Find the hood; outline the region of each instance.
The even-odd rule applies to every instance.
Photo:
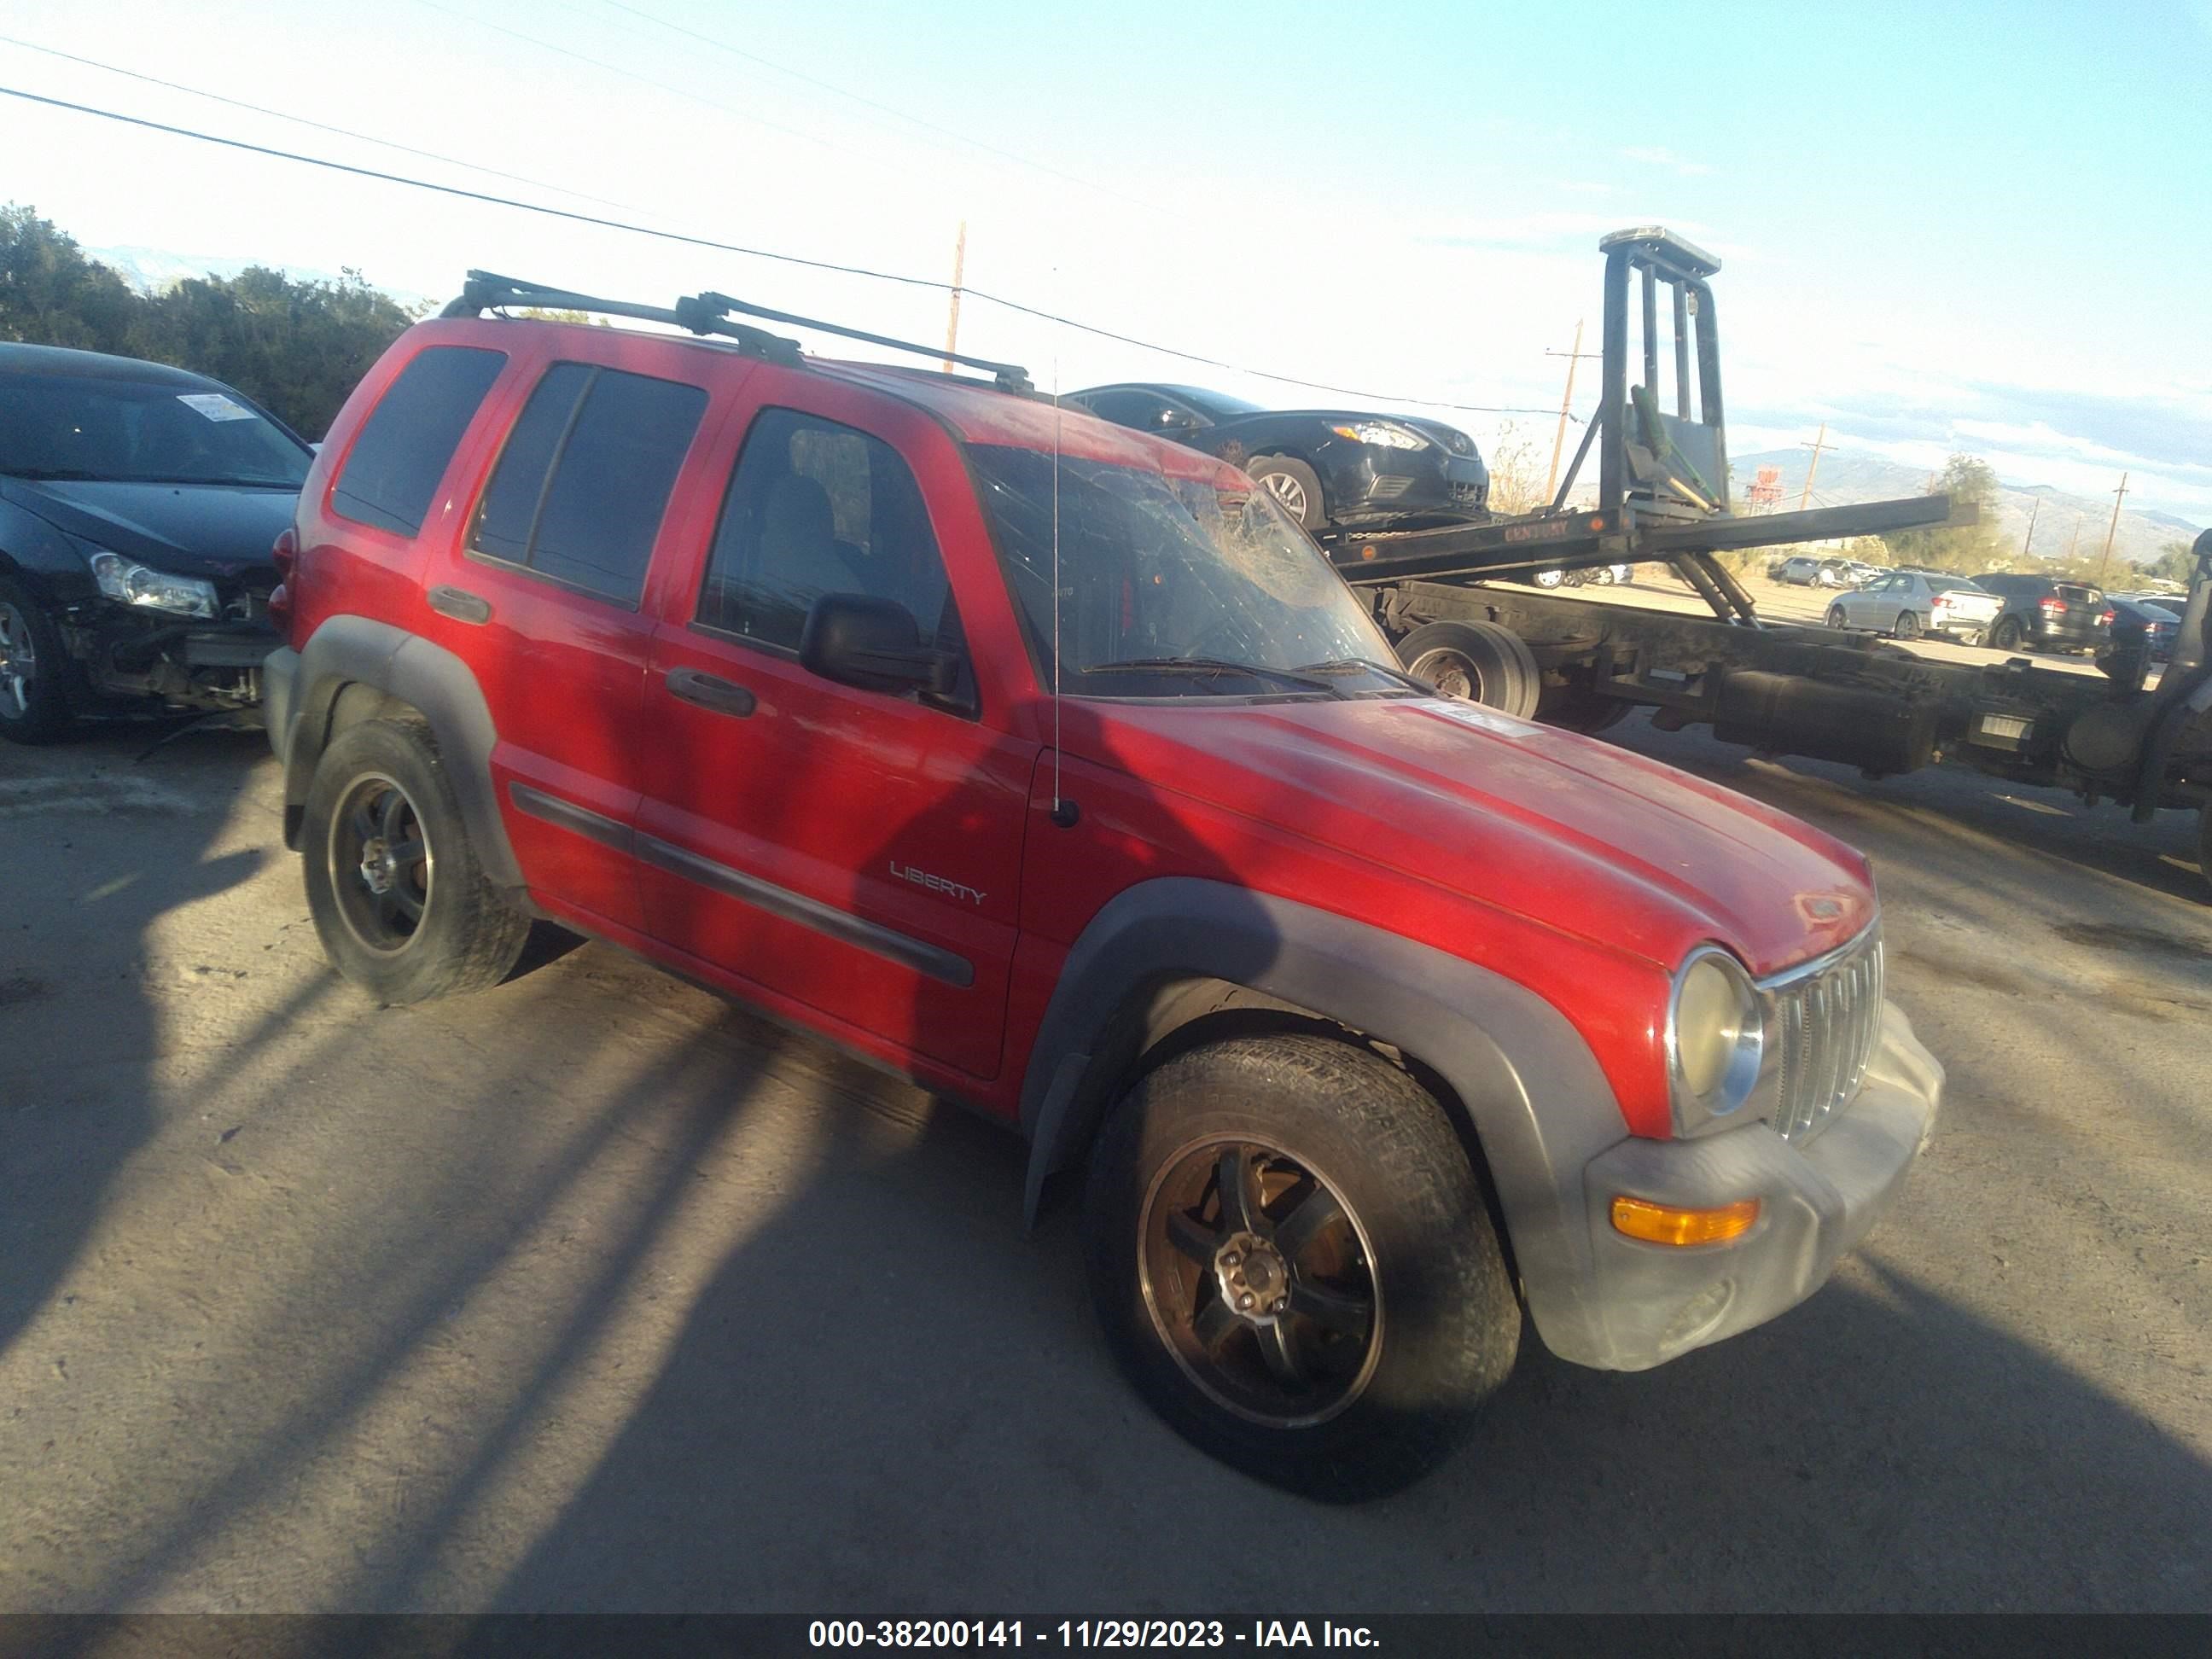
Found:
[[[1231,705],[1195,698],[1170,703],[1091,703],[1099,726],[1066,738],[1102,748],[1086,757],[1157,780],[1229,812],[1266,815],[1332,848],[1609,948],[1631,951],[1670,971],[1695,944],[1715,939],[1736,951],[1755,975],[1771,974],[1848,943],[1875,917],[1876,902],[1864,856],[1814,827],[1736,793],[1590,738],[1510,718],[1476,705],[1429,697]]]
[[[278,534],[292,522],[298,492],[292,489],[185,483],[9,479],[0,484],[10,499],[70,534],[173,574],[228,581],[257,571],[275,579],[270,550]]]
[[[1288,420],[1315,422],[1328,426],[1371,422],[1386,422],[1417,430],[1436,441],[1452,454],[1472,456],[1477,453],[1476,445],[1466,434],[1447,423],[1428,418],[1369,410],[1312,409],[1260,411],[1217,422],[1212,430],[1231,430],[1243,424]]]

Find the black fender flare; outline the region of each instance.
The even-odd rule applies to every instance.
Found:
[[[519,892],[526,885],[499,811],[489,763],[499,737],[475,675],[459,657],[433,642],[389,624],[354,615],[339,615],[322,622],[299,652],[283,695],[270,700],[283,711],[270,734],[284,767],[286,842],[295,847],[300,817],[315,769],[331,738],[338,699],[348,686],[362,685],[416,710],[427,720],[456,790],[466,830],[488,878],[498,887]]]
[[[1590,1048],[1557,1007],[1506,977],[1449,954],[1341,915],[1208,879],[1165,877],[1136,884],[1108,902],[1085,928],[1067,956],[1024,1073],[1019,1120],[1031,1143],[1025,1203],[1033,1220],[1046,1177],[1080,1162],[1117,1086],[1140,1053],[1146,1013],[1160,990],[1194,978],[1218,980],[1330,1020],[1401,1052],[1437,1074],[1464,1109],[1499,1202],[1532,1315],[1554,1351],[1581,1352],[1595,1265],[1583,1167],[1628,1136],[1615,1097]]]

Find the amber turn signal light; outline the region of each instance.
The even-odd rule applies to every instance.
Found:
[[[1756,1197],[1712,1208],[1684,1208],[1621,1195],[1612,1200],[1611,1220],[1617,1231],[1634,1238],[1671,1246],[1690,1246],[1723,1242],[1741,1237],[1756,1223],[1762,1206]]]

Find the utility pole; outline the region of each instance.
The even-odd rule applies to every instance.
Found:
[[[2031,520],[2023,541],[2021,557],[2025,560],[2029,556],[2037,520],[2039,514],[2040,496],[2036,496],[2032,502]]]
[[[1809,447],[1801,442],[1799,446],[1811,448],[1812,452],[1807,477],[1801,495],[1800,511],[1805,510],[1809,501],[1820,457],[1825,447],[1825,421],[1820,425],[1817,438]]]
[[[1580,349],[1583,336],[1584,320],[1577,319],[1573,344],[1569,354],[1560,354],[1547,349],[1545,355],[1553,356],[1566,356],[1569,366],[1544,500],[1547,506],[1553,500],[1565,429],[1570,417],[1577,362],[1586,357],[1597,358],[1603,354],[1583,354]]]
[[[2096,583],[2100,588],[2103,586],[2120,511],[2125,495],[2129,491],[2128,474],[2124,471],[2123,478],[2115,493],[2116,500],[2099,565]]]
[[[944,370],[950,374],[955,368],[951,355],[956,351],[964,267],[965,221],[959,222],[956,244],[952,283],[950,294]]]
[[[2070,564],[2074,557],[2081,528],[2082,514],[2077,513],[2065,556],[2066,562]]]

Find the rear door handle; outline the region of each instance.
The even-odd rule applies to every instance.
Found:
[[[452,586],[440,586],[431,589],[427,597],[431,608],[441,614],[472,624],[482,624],[489,621],[492,612],[490,604],[480,596]]]
[[[674,697],[715,713],[738,717],[750,716],[757,706],[756,696],[742,685],[690,667],[667,670],[664,678],[666,688]]]

